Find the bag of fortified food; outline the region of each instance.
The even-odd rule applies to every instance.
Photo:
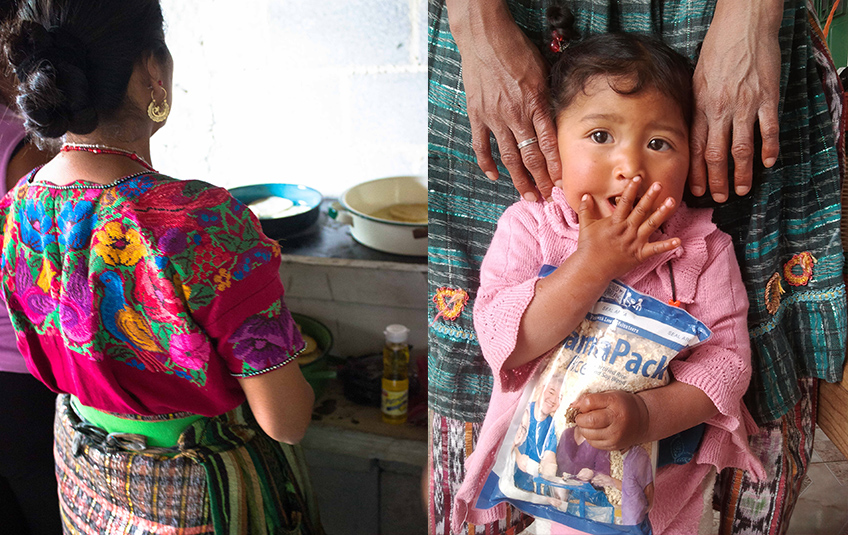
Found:
[[[636,392],[665,385],[669,382],[668,364],[680,351],[706,340],[711,334],[706,326],[683,310],[636,291],[614,280],[579,326],[549,355],[547,362],[528,383],[476,506],[486,509],[506,500],[536,518],[544,518],[596,535],[647,535],[652,532],[647,513],[651,504],[657,460],[657,442],[634,445],[626,451],[607,451],[592,448],[574,424],[575,410],[569,406],[584,394],[617,389]]]

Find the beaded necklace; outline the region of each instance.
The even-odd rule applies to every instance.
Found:
[[[62,152],[77,151],[87,152],[95,154],[106,154],[119,155],[127,157],[138,163],[151,172],[157,172],[148,162],[135,152],[119,148],[96,144],[87,144],[65,143],[60,150]]]
[[[46,187],[52,189],[62,190],[81,189],[108,189],[119,185],[127,181],[140,176],[148,174],[148,171],[144,171],[122,177],[112,183],[106,184],[101,184],[87,183],[83,184],[76,182],[65,185],[58,185],[42,181],[34,181],[35,176],[30,179],[32,184]]]

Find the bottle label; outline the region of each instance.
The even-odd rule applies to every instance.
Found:
[[[382,384],[382,391],[381,406],[383,414],[390,416],[401,416],[407,414],[408,398],[408,380],[395,381],[383,379]]]

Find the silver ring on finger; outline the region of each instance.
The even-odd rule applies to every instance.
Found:
[[[517,145],[518,150],[520,150],[524,148],[525,147],[538,142],[538,140],[536,137],[532,137],[521,142]]]

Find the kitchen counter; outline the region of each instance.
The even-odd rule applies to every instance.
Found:
[[[393,425],[382,422],[379,408],[355,404],[343,397],[341,380],[330,380],[313,409],[313,420],[302,443],[326,533],[334,535],[372,535],[381,533],[387,535],[425,535],[427,531],[426,510],[423,489],[426,482],[427,426]]]
[[[321,206],[317,223],[304,234],[280,240],[282,251],[280,272],[286,292],[285,301],[291,311],[312,317],[326,325],[334,336],[333,355],[358,356],[381,351],[386,325],[400,323],[410,328],[410,344],[419,348],[426,347],[428,306],[432,306],[427,296],[427,258],[386,253],[361,245],[352,238],[349,226],[337,222],[327,215],[332,200],[325,200]]]
[[[319,219],[315,225],[305,231],[293,236],[278,240],[280,244],[284,255],[289,255],[319,258],[328,258],[385,262],[422,265],[427,266],[427,256],[409,256],[382,252],[362,245],[352,238],[349,225],[340,223],[329,217],[328,212],[335,199],[324,199],[320,207]]]
[[[425,535],[427,523],[421,488],[427,460],[428,442],[426,423],[419,426],[382,423],[380,408],[353,403],[344,397],[342,380],[329,380],[315,404],[312,422],[302,442],[325,529],[330,535],[367,535],[382,534]],[[334,337],[330,354],[339,359],[372,355],[382,350],[386,325],[400,323],[409,327],[413,361],[426,358],[428,308],[431,304],[427,296],[427,258],[382,253],[353,241],[350,227],[339,223],[327,215],[332,199],[321,204],[318,223],[305,233],[280,240],[282,251],[280,274],[284,284],[286,306],[293,312],[308,316],[324,324]]]
[[[344,398],[341,380],[331,380],[316,403],[313,412],[313,420],[303,441],[304,447],[308,449],[354,456],[364,458],[405,463],[423,467],[427,461],[427,445],[428,435],[426,425],[415,426],[408,423],[399,425],[389,424],[382,421],[380,408],[356,404]]]

